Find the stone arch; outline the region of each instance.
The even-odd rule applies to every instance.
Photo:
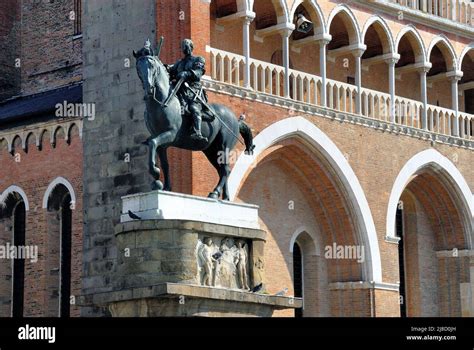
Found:
[[[339,4],[332,10],[328,18],[326,27],[327,29],[327,34],[330,34],[331,23],[336,16],[340,14],[343,16],[343,20],[348,32],[350,44],[362,44],[361,39],[360,30],[357,19],[348,6],[344,4]]]
[[[255,139],[256,146],[253,156],[241,155],[235,165],[229,178],[229,189],[231,200],[235,198],[239,189],[252,166],[252,162],[267,149],[276,143],[292,136],[299,136],[310,144],[322,154],[336,173],[344,188],[355,211],[356,219],[356,224],[361,235],[360,240],[368,250],[364,274],[366,279],[370,281],[382,282],[382,270],[377,236],[370,208],[362,188],[355,174],[343,154],[330,139],[330,138],[312,123],[303,117],[291,117],[277,122],[264,129]]]
[[[415,57],[416,62],[427,62],[425,46],[423,40],[421,36],[415,27],[411,25],[408,25],[400,30],[395,41],[395,48],[397,53],[398,53],[400,41],[406,35],[408,35],[408,39],[414,51]]]
[[[367,20],[362,31],[361,36],[361,43],[364,43],[365,37],[369,28],[374,25],[376,26],[375,28],[381,39],[382,39],[381,32],[377,31],[377,27],[382,30],[385,35],[385,39],[387,40],[388,47],[384,47],[384,53],[394,53],[395,51],[394,43],[394,39],[391,31],[388,25],[384,19],[378,15],[374,15]]]
[[[287,23],[291,22],[289,15],[289,11],[287,1],[283,0],[272,0],[272,3],[276,13],[278,19],[278,23]],[[248,0],[248,4],[249,8],[250,11],[254,11],[254,8],[255,0]]]
[[[71,203],[76,203],[76,196],[73,187],[70,182],[63,177],[57,177],[49,184],[44,194],[42,204],[42,208],[45,209],[48,207],[48,200],[51,194],[56,187],[61,184],[65,186],[69,192],[71,197]]]
[[[63,137],[66,139],[67,136],[66,135],[67,130],[61,125],[57,125],[59,126],[55,127],[53,137],[53,141],[56,145],[58,141],[58,137]]]
[[[429,47],[428,47],[426,56],[427,60],[430,60],[431,53],[434,47],[438,46],[446,62],[448,70],[456,70],[458,66],[456,54],[454,48],[451,43],[446,37],[445,35],[441,34],[433,38],[431,42]]]
[[[318,23],[314,25],[316,34],[322,34],[326,32],[326,25],[324,15],[320,7],[315,0],[296,0],[293,4],[290,11],[289,18],[291,22],[299,5],[309,5],[305,7],[311,16],[311,20],[317,20]]]
[[[417,154],[410,159],[404,166],[399,173],[392,188],[388,205],[386,221],[386,238],[396,238],[395,229],[395,217],[398,203],[401,196],[408,183],[412,180],[413,176],[420,170],[429,166],[441,170],[449,179],[452,186],[456,192],[457,197],[462,203],[466,220],[467,230],[472,234],[466,238],[469,249],[472,249],[474,220],[474,203],[473,196],[466,181],[460,172],[451,161],[440,153],[433,149],[428,149]]]
[[[460,56],[459,57],[458,66],[458,70],[462,70],[462,67],[463,61],[466,55],[472,50],[474,50],[474,42],[472,42],[464,48]]]
[[[316,234],[311,230],[304,226],[301,226],[294,232],[290,240],[289,252],[293,254],[293,248],[299,237],[303,234],[305,234],[309,236],[314,246],[314,249],[313,254],[319,256],[321,255],[321,246],[318,235]]]
[[[16,185],[11,185],[3,191],[0,195],[0,203],[4,203],[7,198],[10,194],[17,193],[22,199],[25,205],[25,211],[29,211],[29,203],[28,198],[24,190],[20,187]]]

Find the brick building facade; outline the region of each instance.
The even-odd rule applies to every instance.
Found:
[[[473,219],[474,209],[473,128],[474,34],[471,4],[463,0],[406,2],[245,0],[111,1],[84,1],[82,18],[83,38],[75,38],[73,24],[63,26],[64,39],[54,45],[70,45],[55,57],[53,44],[45,52],[54,56],[36,70],[37,58],[22,63],[21,90],[23,94],[73,85],[83,74],[82,101],[96,105],[96,118],[76,121],[83,138],[70,136],[71,145],[65,143],[22,156],[34,163],[44,158],[45,172],[37,186],[22,170],[14,161],[14,144],[21,145],[26,128],[6,127],[3,136],[1,191],[13,185],[11,202],[29,197],[25,240],[33,223],[38,222],[45,242],[57,232],[58,221],[36,202],[56,177],[67,179],[79,204],[73,212],[73,247],[76,239],[75,223],[84,219],[81,251],[82,271],[72,270],[72,280],[82,285],[81,293],[110,292],[118,258],[113,227],[119,222],[121,196],[150,189],[146,147],[139,144],[148,137],[143,118],[143,90],[135,70],[132,51],[140,48],[146,38],[166,37],[160,58],[167,64],[180,58],[180,40],[187,37],[194,41],[195,53],[205,57],[207,73],[203,80],[211,101],[228,105],[236,115],[244,113],[254,132],[256,148],[253,157],[244,154],[239,146],[229,183],[232,200],[260,205],[260,226],[268,233],[265,254],[268,293],[275,293],[287,287],[289,295],[301,294],[304,300],[303,316],[473,316],[474,300]],[[218,178],[203,154],[173,149],[170,153],[173,191],[206,196]],[[48,309],[51,287],[58,281],[46,276],[48,266],[57,266],[52,246],[38,272],[44,279],[41,297],[25,294],[25,302]],[[314,24],[310,33],[297,32],[295,26],[297,14],[302,14]],[[336,248],[364,250],[364,259],[328,254]],[[83,307],[80,315],[107,315],[109,311],[94,307]],[[1,286],[5,312],[9,311],[8,284]],[[5,211],[3,225],[10,227],[15,213]],[[11,281],[11,270],[4,264],[2,281]],[[61,170],[54,158],[71,161]],[[23,36],[20,52],[30,52]],[[31,214],[34,199],[37,207],[38,220]],[[294,316],[291,311],[280,311],[275,316]],[[75,56],[78,45],[83,45],[82,56]],[[30,269],[27,263],[25,278],[26,291]],[[73,121],[53,119],[54,125]],[[83,58],[83,67],[75,65]]]
[[[23,245],[37,248],[37,258],[24,260],[5,258],[0,259],[0,316],[79,316],[79,309],[75,304],[75,296],[79,295],[81,290],[83,229],[82,215],[82,119],[76,115],[57,116],[56,104],[82,102],[82,38],[80,26],[80,1],[21,1],[13,0],[0,3],[1,28],[0,39],[0,172],[0,189],[3,205],[0,209],[0,239],[2,247]]]

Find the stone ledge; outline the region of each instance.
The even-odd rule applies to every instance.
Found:
[[[122,197],[122,206],[121,223],[133,221],[128,214],[129,210],[144,220],[160,219],[173,220],[181,220],[202,222],[253,229],[259,229],[258,214],[258,206],[242,203],[237,203],[171,192],[159,191],[148,192],[130,195]]]
[[[177,230],[190,231],[202,233],[210,233],[224,237],[229,236],[253,239],[265,241],[266,232],[260,229],[244,228],[233,226],[217,224],[205,222],[182,220],[154,220],[143,220],[131,221],[117,224],[115,227],[115,235],[125,234],[124,233],[136,231],[161,230]]]
[[[379,282],[356,281],[354,282],[335,282],[329,284],[329,290],[344,290],[367,289],[372,289],[376,290],[376,289],[392,291],[397,292],[399,291],[399,284],[388,283],[384,282],[379,283]]]
[[[238,290],[234,290],[222,288],[199,286],[195,285],[174,283],[163,283],[148,287],[128,289],[119,291],[100,293],[87,295],[83,295],[78,298],[78,306],[84,306],[99,305],[103,306],[112,303],[143,299],[182,297],[217,300],[264,305],[270,306],[275,309],[301,308],[303,303],[301,298],[280,296],[255,293]]]

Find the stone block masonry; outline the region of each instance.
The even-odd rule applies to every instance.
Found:
[[[132,1],[124,0],[84,1],[83,15],[84,67],[84,102],[96,104],[96,117],[94,121],[84,122],[84,199],[88,206],[84,213],[85,217],[84,230],[84,270],[83,293],[90,293],[110,290],[111,275],[116,266],[116,253],[113,227],[120,219],[120,197],[128,194],[147,191],[151,181],[147,172],[146,146],[138,145],[148,137],[143,117],[144,108],[142,88],[136,73],[132,51],[141,48],[146,38],[155,41],[156,22],[154,1],[144,0]],[[105,315],[105,311],[92,308],[83,308],[82,316]],[[127,163],[127,154],[131,157]],[[100,254],[101,259],[95,259]]]

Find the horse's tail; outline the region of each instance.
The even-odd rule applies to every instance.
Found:
[[[253,149],[254,151],[255,146],[253,143],[253,137],[251,129],[243,120],[239,120],[239,131],[244,140],[246,149],[245,148],[245,153],[249,154],[253,154]]]

